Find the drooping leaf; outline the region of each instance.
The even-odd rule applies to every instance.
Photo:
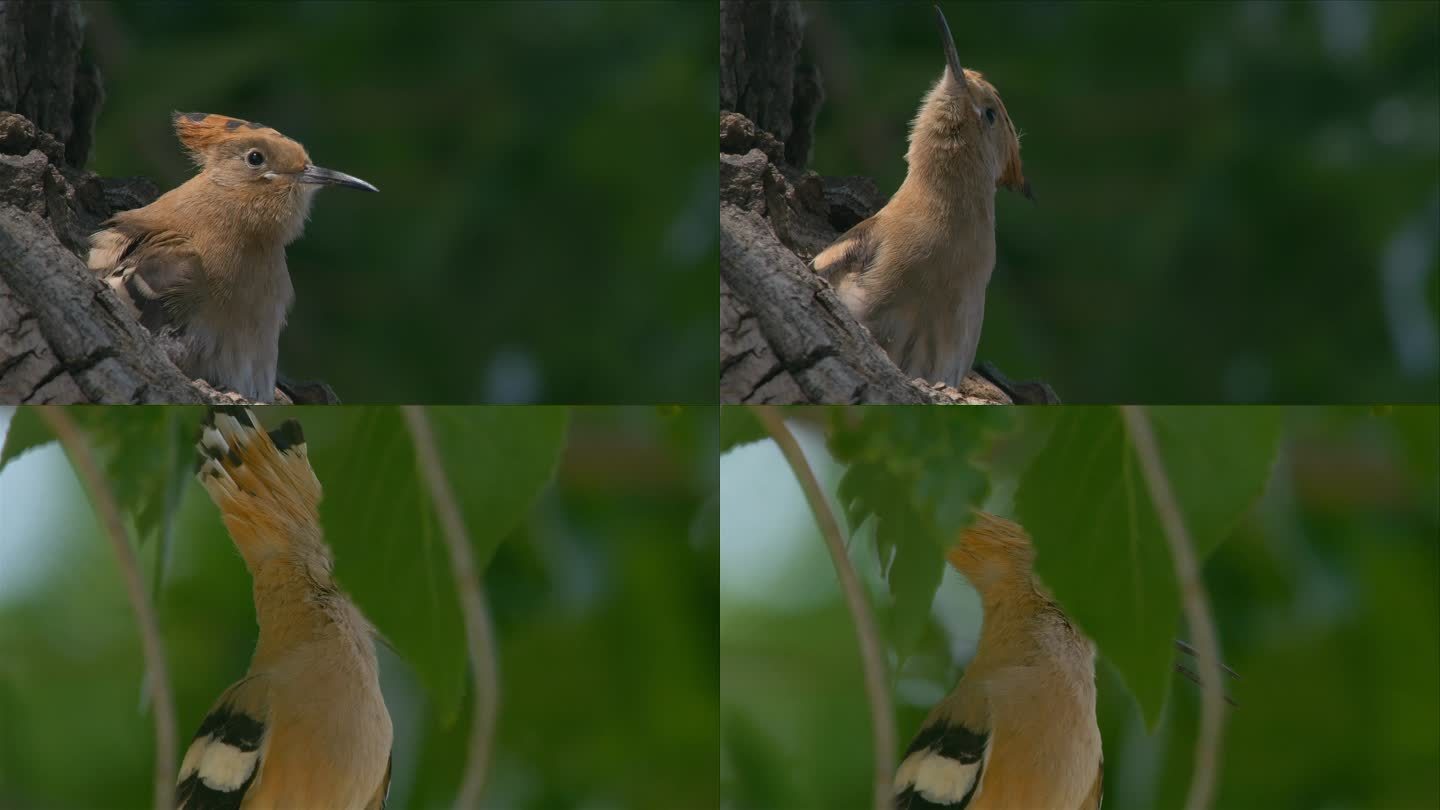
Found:
[[[122,509],[133,518],[138,543],[145,543],[153,536],[163,536],[167,533],[193,471],[194,445],[204,413],[204,408],[177,406],[128,406],[124,408],[83,408],[71,409],[100,454],[106,476]]]
[[[873,516],[877,520],[875,550],[893,600],[890,635],[902,657],[914,652],[944,572],[943,552],[970,521],[972,510],[983,502],[989,489],[989,478],[977,464],[976,454],[987,431],[1010,418],[1000,410],[872,407],[856,412],[834,411],[831,415],[830,448],[837,459],[848,464],[837,491],[852,533]]]
[[[761,440],[767,438],[767,434],[763,426],[747,408],[739,406],[720,406],[720,452],[724,453],[735,447]]]
[[[516,527],[553,476],[564,445],[568,408],[556,406],[491,407],[480,408],[468,407],[427,407],[446,471],[466,519],[466,527],[474,544],[477,564],[483,569],[500,541]]]
[[[203,412],[201,408],[180,406],[128,406],[120,407],[68,407],[64,412],[80,427],[100,463],[105,478],[122,512],[133,520],[138,544],[168,531],[190,475],[191,444]],[[54,439],[36,407],[17,408],[0,459],[0,469],[14,457]]]
[[[927,626],[930,607],[943,576],[944,564],[941,546],[926,535],[929,529],[917,524],[919,519],[914,512],[902,510],[880,521],[877,527],[877,543],[893,550],[884,573],[893,598],[892,624],[888,634],[903,658],[914,651]]]
[[[311,458],[325,491],[321,515],[327,538],[335,550],[337,577],[381,632],[417,672],[443,717],[454,719],[460,705],[467,662],[462,620],[447,550],[427,490],[417,470],[413,445],[398,407],[349,407],[339,410],[330,443],[324,448],[312,448]],[[520,522],[552,475],[564,441],[566,411],[562,408],[527,407],[519,408],[427,408],[443,464],[472,541],[477,566],[482,570],[500,541]]]
[[[1039,576],[1120,673],[1153,727],[1166,698],[1181,605],[1169,550],[1119,410],[1113,407],[1065,407],[1046,445],[1023,475],[1015,500],[1017,517],[1035,542]],[[1275,454],[1282,412],[1277,408],[1228,407],[1220,408],[1147,408],[1167,473],[1200,561],[1213,551],[1264,489]]]
[[[10,422],[3,445],[0,449],[0,473],[13,460],[31,449],[41,446],[55,440],[47,425],[43,422],[34,406],[17,408]]]
[[[194,441],[199,429],[198,423],[193,423],[190,418],[193,414],[189,411],[172,409],[167,412],[168,461],[164,469],[164,478],[159,489],[143,504],[135,519],[137,531],[142,537],[149,531],[155,531],[160,546],[155,553],[155,568],[152,580],[153,595],[157,602],[173,542],[175,520],[193,477]]]

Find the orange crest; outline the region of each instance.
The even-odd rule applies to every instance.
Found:
[[[198,158],[207,150],[238,135],[265,133],[280,137],[285,137],[266,125],[215,114],[175,112],[173,116],[173,123],[176,134],[183,145]]]

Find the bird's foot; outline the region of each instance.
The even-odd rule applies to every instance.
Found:
[[[1061,404],[1059,397],[1049,385],[1041,381],[1012,381],[1002,373],[991,363],[986,361],[975,364],[973,371],[1003,391],[1016,404]]]
[[[277,402],[286,401],[295,404],[342,404],[334,389],[324,382],[316,380],[295,380],[283,374],[277,374]]]

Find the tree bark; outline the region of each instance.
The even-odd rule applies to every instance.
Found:
[[[103,97],[99,73],[83,53],[83,17],[75,1],[0,0],[0,404],[83,403],[243,403],[234,393],[216,391],[202,381],[192,381],[171,362],[164,349],[85,266],[89,235],[114,213],[152,203],[160,191],[145,178],[108,179],[83,170],[93,139],[93,124]],[[314,401],[335,400],[327,385],[312,383]]]
[[[861,177],[824,177],[804,169],[813,139],[814,120],[824,96],[818,69],[800,62],[804,20],[797,0],[721,0],[720,230],[721,400],[725,403],[856,403],[1011,404],[1011,395],[973,370],[958,388],[907,377],[836,297],[828,283],[807,268],[808,262],[849,228],[877,212],[888,201],[871,180]],[[1053,393],[1044,384],[1004,382],[1021,401],[1054,401]]]
[[[76,2],[49,2],[45,0],[5,0],[0,3],[0,111],[17,112],[63,145],[65,166],[78,169],[86,165],[93,140],[93,126],[104,96],[99,72],[88,59],[83,48],[84,21]]]

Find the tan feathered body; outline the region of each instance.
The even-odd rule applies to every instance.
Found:
[[[1056,810],[1097,810],[1103,792],[1102,743],[1097,723],[1093,643],[1075,628],[1032,575],[1033,551],[1022,529],[1014,523],[983,513],[946,557],[979,591],[984,615],[977,652],[956,688],[933,709],[922,728],[959,727],[986,738],[981,767],[954,773],[979,779],[967,803],[962,797],[971,785],[959,784],[952,803],[933,800],[944,797],[945,788],[930,777],[932,804],[912,803],[912,807],[954,807],[969,810],[1010,810],[1014,808],[1052,808]],[[934,751],[910,752],[896,776],[897,793],[916,785],[923,765],[933,768]]]
[[[298,424],[289,423],[274,435],[255,428],[254,414],[239,409],[214,415],[202,438],[201,449],[208,457],[198,476],[215,502],[252,577],[259,636],[248,674],[224,693],[211,713],[245,717],[258,724],[257,747],[246,753],[243,745],[222,752],[237,763],[229,782],[218,764],[208,788],[228,797],[241,791],[246,810],[301,807],[376,808],[382,806],[388,784],[393,728],[380,688],[372,627],[331,578],[333,564],[317,519],[321,488],[310,467]],[[206,775],[200,763],[224,739],[206,737],[206,721],[181,766],[181,806],[189,810],[207,807],[204,791],[196,791],[193,803],[186,803],[185,779]]]
[[[826,277],[853,315],[865,325],[897,366],[910,376],[957,385],[973,365],[983,326],[986,289],[995,265],[995,190],[999,185],[1030,193],[1020,161],[1018,136],[994,87],[978,72],[960,68],[945,28],[949,65],[924,100],[911,129],[906,179],[879,213],[852,228],[813,259],[812,267]]]
[[[300,236],[321,183],[374,190],[373,186],[350,176],[313,166],[302,145],[269,127],[220,115],[189,113],[174,116],[175,131],[201,171],[145,207],[117,214],[92,236],[87,266],[109,285],[149,331],[174,339],[180,346],[171,355],[181,370],[218,388],[235,390],[249,400],[272,401],[278,365],[278,341],[294,296],[284,248]]]
[[[144,303],[134,301],[124,285],[140,259],[161,257],[184,268],[161,313],[141,323],[179,326],[183,353],[175,362],[189,375],[238,392],[250,399],[267,402],[272,396],[278,364],[278,344],[294,294],[282,241],[255,237],[276,230],[300,234],[316,186],[293,186],[296,199],[258,197],[239,207],[212,192],[213,179],[201,173],[163,195],[149,206],[117,214],[93,239],[88,264],[139,314]],[[227,222],[227,228],[208,227],[217,220]],[[137,249],[144,252],[127,262]]]

